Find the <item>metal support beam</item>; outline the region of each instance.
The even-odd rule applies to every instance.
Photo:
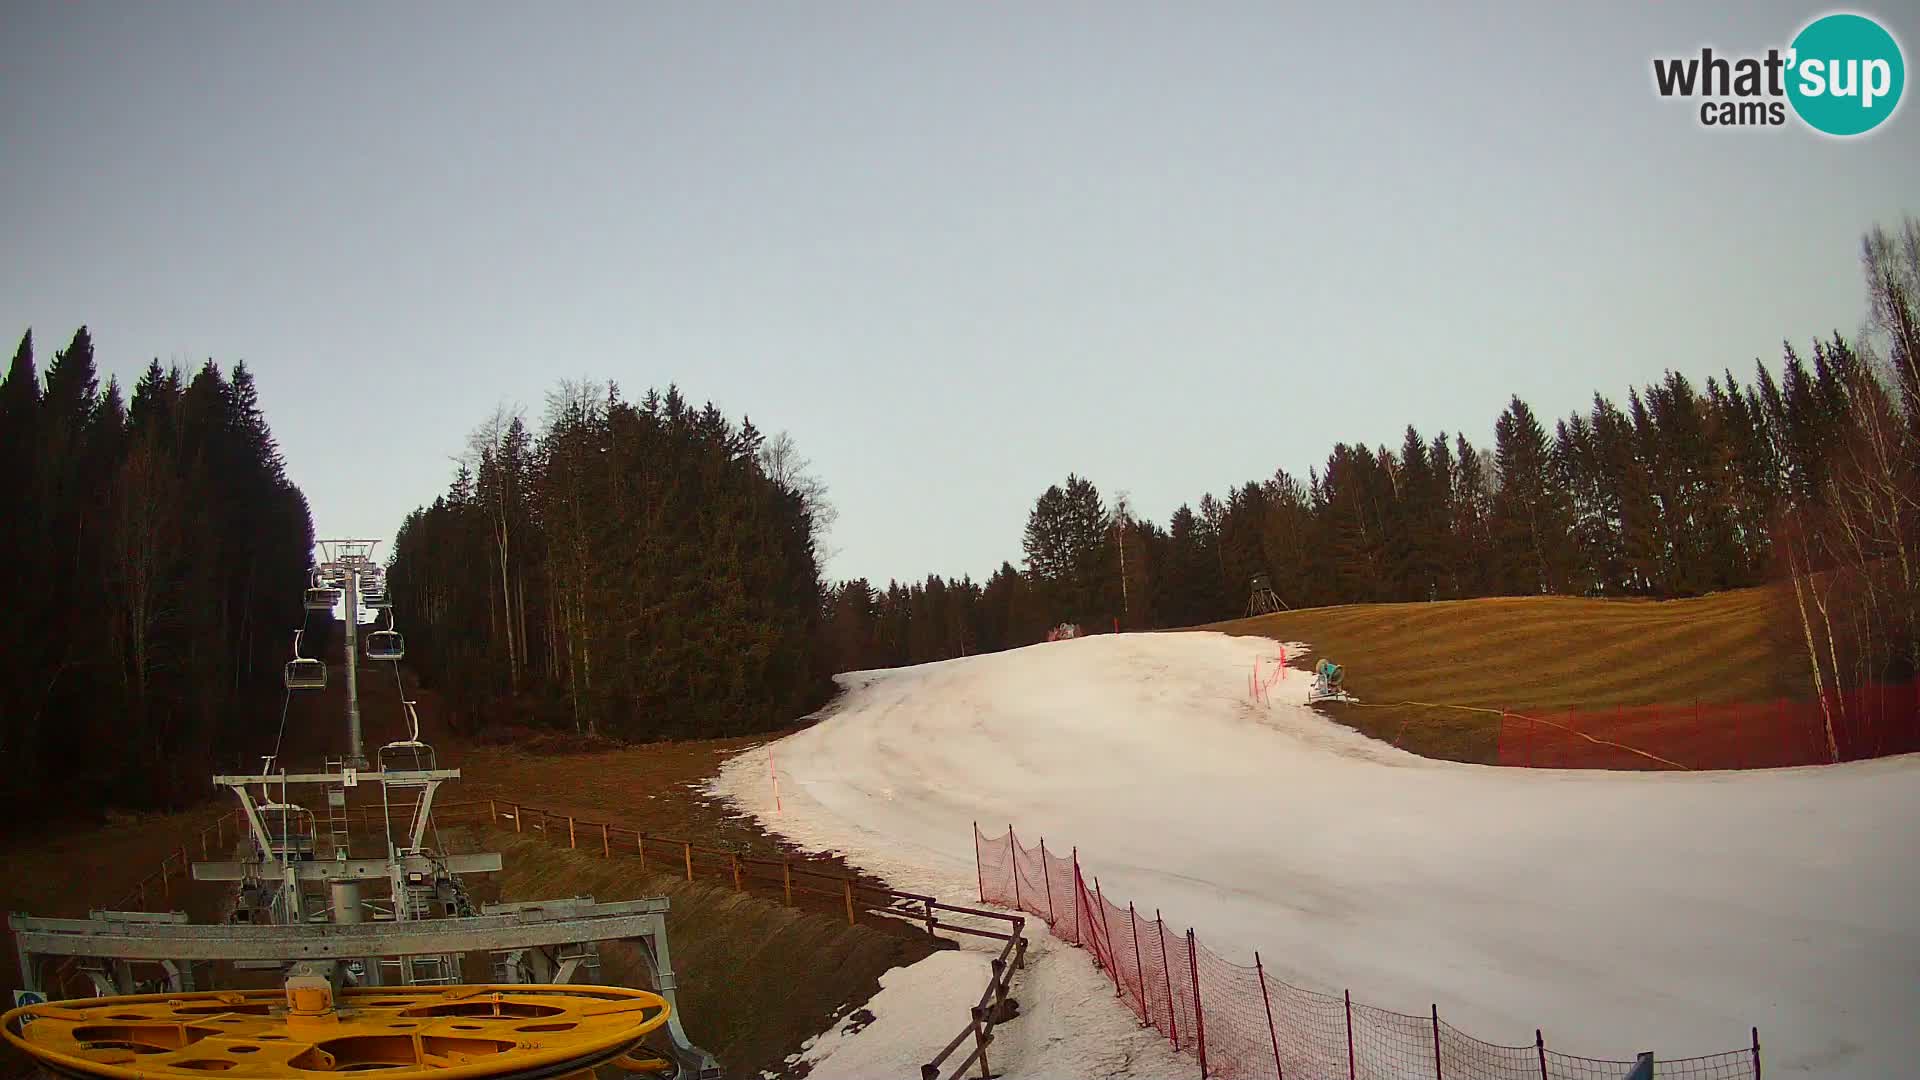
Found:
[[[349,924],[241,925],[147,924],[101,919],[46,919],[15,915],[8,917],[22,955],[116,958],[135,960],[269,960],[350,959],[365,956],[394,956],[526,948],[572,943],[664,937],[665,898],[609,904],[586,903],[574,912],[545,917],[536,912],[397,922]]]
[[[409,836],[409,851],[423,850],[426,831],[429,823],[432,804],[440,782],[436,780],[428,780],[425,784],[417,801]]]
[[[192,879],[202,881],[241,881],[283,878],[285,867],[292,867],[296,881],[311,882],[363,881],[389,880],[389,863],[385,860],[360,859],[332,860],[319,859],[285,864],[276,861],[252,862],[222,861],[191,863]],[[497,872],[503,868],[502,856],[496,852],[445,856],[437,862],[426,855],[403,856],[398,862],[403,872],[434,873],[437,868],[451,875]]]
[[[266,783],[298,785],[339,785],[342,781],[342,774],[333,772],[312,773],[238,774],[218,774],[211,779],[218,786],[236,787]],[[356,777],[358,782],[383,782],[391,786],[415,786],[430,781],[441,781],[461,779],[461,770],[454,768],[423,770],[390,770],[383,772],[363,772]]]
[[[367,763],[363,748],[362,729],[357,689],[357,646],[359,579],[358,568],[353,568],[347,573],[343,615],[345,630],[345,670],[347,683],[348,739],[349,743],[346,764],[355,769],[364,768]]]

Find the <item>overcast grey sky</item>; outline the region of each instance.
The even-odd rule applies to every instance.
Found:
[[[1074,469],[1163,522],[1177,504],[1284,467],[1303,475],[1340,439],[1397,445],[1407,422],[1484,441],[1512,392],[1549,419],[1675,368],[1695,377],[1778,359],[1780,343],[1860,324],[1859,233],[1920,209],[1920,116],[1911,102],[1866,140],[1826,140],[1798,125],[1717,132],[1652,91],[1652,56],[1781,46],[1825,4],[1282,4],[794,4],[4,5],[0,75],[0,333],[34,328],[42,362],[82,323],[92,326],[104,371],[130,382],[149,359],[250,363],[294,478],[308,493],[321,534],[391,535],[404,513],[443,490],[468,431],[502,402],[537,414],[560,377],[614,378],[631,395],[667,382],[798,440],[840,507],[829,574],[878,578],[986,572],[1013,559],[1033,496]],[[1913,66],[1920,19],[1910,4],[1861,7],[1899,35]]]

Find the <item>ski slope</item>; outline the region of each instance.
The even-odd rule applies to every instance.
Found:
[[[1270,973],[1294,983],[1417,1015],[1436,1002],[1448,1022],[1484,1040],[1526,1045],[1538,1026],[1560,1052],[1624,1058],[1646,1048],[1670,1058],[1738,1048],[1758,1025],[1768,1074],[1876,1078],[1920,1073],[1920,755],[1833,767],[1742,773],[1654,774],[1501,769],[1417,758],[1325,720],[1304,705],[1308,678],[1294,671],[1261,707],[1246,698],[1247,670],[1274,642],[1206,633],[1104,635],[898,670],[841,676],[847,692],[818,725],[729,762],[714,787],[802,846],[833,850],[904,888],[967,896],[975,890],[971,824],[1078,852],[1109,898],[1159,908],[1221,955],[1246,963],[1257,948]],[[1031,1077],[1084,1070],[1087,1046],[1043,1038],[998,1067]],[[1043,963],[1086,965],[1083,955],[1057,948]]]

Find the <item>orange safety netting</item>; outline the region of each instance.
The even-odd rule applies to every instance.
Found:
[[[1074,849],[1066,857],[1019,842],[1012,828],[995,838],[974,830],[982,902],[1020,909],[1046,921],[1057,938],[1085,948],[1113,981],[1117,997],[1141,1022],[1163,1033],[1177,1050],[1194,1053],[1205,1076],[1307,1080],[1445,1080],[1449,1077],[1494,1080],[1621,1080],[1636,1062],[1586,1058],[1550,1051],[1538,1031],[1533,1045],[1509,1046],[1477,1040],[1440,1020],[1436,1005],[1426,1017],[1404,1014],[1297,987],[1269,976],[1256,953],[1252,967],[1229,962],[1199,943],[1195,931],[1175,932],[1157,910],[1151,917],[1084,877]],[[1757,1031],[1752,1047],[1700,1057],[1658,1061],[1657,1076],[1697,1080],[1755,1080],[1761,1075]]]
[[[1827,693],[1816,700],[1727,703],[1686,703],[1571,710],[1501,709],[1498,761],[1501,765],[1555,768],[1620,769],[1741,769],[1825,764],[1920,751],[1920,682],[1898,685],[1875,685]]]

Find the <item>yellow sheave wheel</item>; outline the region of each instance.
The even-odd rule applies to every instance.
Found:
[[[669,1007],[657,994],[631,988],[571,985],[469,985],[465,986],[370,988],[345,991],[331,1014],[315,1018],[288,1015],[282,990],[238,991],[84,999],[16,1008],[0,1018],[0,1034],[51,1072],[91,1080],[205,1080],[215,1074],[227,1077],[299,1077],[316,1073],[377,1071],[383,1080],[558,1077],[618,1058],[641,1057],[640,1039],[667,1022]]]

